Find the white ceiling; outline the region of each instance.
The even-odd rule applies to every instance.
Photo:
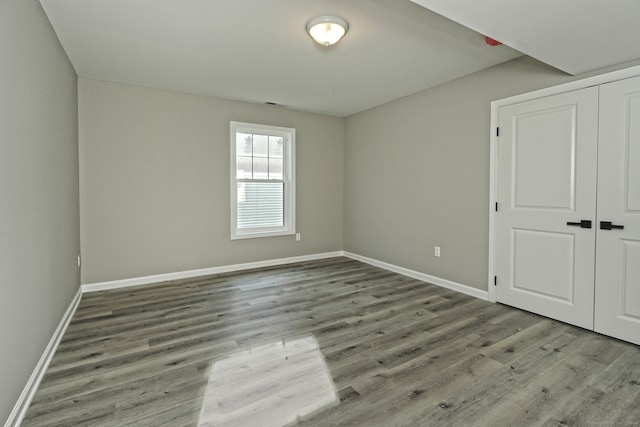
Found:
[[[528,55],[573,75],[640,59],[640,0],[455,0],[410,0],[474,30],[488,35]]]
[[[346,116],[520,56],[519,52],[505,46],[493,47],[485,45],[483,36],[407,0],[40,0],[79,77],[124,83],[256,103],[274,102],[292,109],[342,116]],[[337,45],[327,48],[315,44],[305,31],[305,23],[314,16],[335,14],[349,21],[350,31]]]
[[[522,52],[568,73],[575,74],[640,59],[640,0],[241,0],[40,0],[79,77],[117,82],[256,103],[274,102],[292,109],[342,116],[346,116],[520,56]],[[327,48],[315,44],[305,31],[305,23],[314,16],[335,14],[349,21],[350,31],[337,45]],[[484,43],[484,34],[506,43],[492,48]]]

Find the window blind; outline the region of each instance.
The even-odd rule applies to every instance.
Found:
[[[284,183],[280,182],[237,182],[238,201],[237,206],[237,229],[267,228],[265,227],[280,227],[284,226]]]

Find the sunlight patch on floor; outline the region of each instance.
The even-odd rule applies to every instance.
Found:
[[[198,424],[200,427],[235,426],[284,426],[320,409],[338,402],[337,392],[317,342],[312,335],[300,339],[283,340],[234,354],[225,358],[215,361],[211,369]]]

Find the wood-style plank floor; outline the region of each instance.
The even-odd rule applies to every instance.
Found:
[[[306,426],[584,426],[640,425],[640,347],[509,307],[490,303],[345,258],[330,259],[163,283],[155,285],[85,294],[62,340],[23,422],[23,426],[122,426],[277,425],[288,422]]]

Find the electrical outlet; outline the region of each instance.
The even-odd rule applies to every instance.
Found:
[[[440,257],[441,255],[441,248],[439,246],[435,246],[434,250],[434,254],[436,257]]]
[[[296,236],[296,241],[300,241],[301,239],[301,233],[296,233],[295,238]]]

